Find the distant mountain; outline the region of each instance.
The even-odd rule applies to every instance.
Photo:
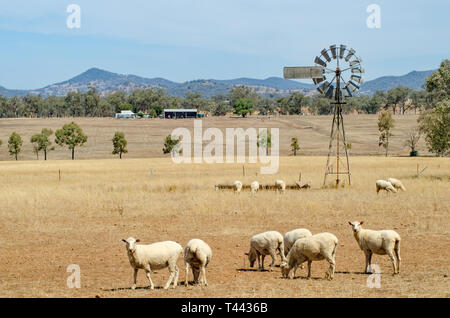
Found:
[[[426,78],[432,74],[436,70],[431,70],[427,71],[413,71],[405,75],[401,76],[386,76],[378,78],[377,79],[365,82],[361,87],[360,94],[367,94],[371,95],[377,90],[381,90],[386,91],[401,85],[416,90],[421,90],[425,82]]]
[[[79,90],[83,92],[88,91],[91,86],[95,86],[103,97],[115,91],[123,91],[130,94],[133,89],[153,88],[158,89],[163,89],[169,94],[173,96],[184,96],[188,92],[200,92],[203,96],[208,98],[220,94],[227,94],[233,86],[244,85],[251,87],[257,93],[262,96],[286,96],[293,92],[297,92],[309,95],[316,94],[315,85],[302,83],[277,77],[271,77],[264,79],[241,78],[228,80],[213,80],[215,79],[189,81],[184,83],[177,83],[161,78],[146,78],[133,75],[127,75],[119,74],[95,68],[91,68],[85,72],[66,81],[49,85],[43,88],[32,90],[10,90],[0,86],[0,94],[9,97],[16,95],[23,96],[29,93],[35,95],[40,94],[45,97],[52,95],[61,96],[65,96],[68,92]],[[361,88],[361,94],[372,94],[377,90],[381,90],[386,91],[401,85],[419,90],[424,83],[426,78],[434,72],[432,70],[420,72],[414,71],[402,76],[389,76],[381,77],[363,84]]]

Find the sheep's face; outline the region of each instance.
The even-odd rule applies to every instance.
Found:
[[[351,227],[352,225],[353,232],[356,233],[361,229],[361,225],[363,224],[363,221],[359,222],[358,221],[354,221],[352,222],[348,222]]]
[[[289,278],[290,267],[286,261],[283,261],[280,265],[282,276],[285,278]]]
[[[252,251],[251,251],[248,253],[245,254],[248,256],[249,264],[250,262],[250,266],[252,269],[256,260],[256,253]]]
[[[136,239],[132,237],[127,238],[129,239],[122,239],[123,242],[125,242],[127,250],[131,252],[134,252],[136,248],[136,243],[141,241],[138,239]]]

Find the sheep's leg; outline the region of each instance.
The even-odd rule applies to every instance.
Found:
[[[265,270],[264,269],[264,265],[265,255],[263,254],[261,254],[261,271]]]
[[[325,276],[328,280],[332,280],[334,276],[335,266],[335,262],[334,257],[331,257],[326,260],[330,263],[330,266]]]
[[[136,268],[134,268],[133,283],[131,289],[134,290],[135,290],[136,286],[137,277],[138,269]]]
[[[395,261],[394,255],[392,250],[391,250],[387,252],[389,253],[388,254],[392,262],[394,274],[394,276],[397,272],[396,259]]]
[[[371,274],[371,260],[372,254],[369,250],[368,252],[365,252],[365,256],[366,260],[365,268],[364,272],[367,274]]]
[[[177,286],[179,275],[179,269],[177,265],[175,263],[175,276],[173,284],[173,288],[175,288]]]
[[[311,267],[312,261],[310,260],[308,260],[308,274],[307,279],[310,279],[311,277]]]
[[[148,278],[150,285],[150,289],[154,290],[152,289],[154,289],[154,285],[151,279],[151,272],[150,267],[146,269],[145,268],[147,278]]]
[[[272,253],[271,256],[272,260],[269,271],[272,271],[273,269],[273,267],[276,261],[276,253]]]
[[[169,266],[169,272],[170,274],[168,280],[165,285],[164,288],[164,289],[168,289],[175,275],[175,270],[174,268]]]
[[[400,269],[401,260],[400,251],[400,241],[397,241],[395,245],[395,246],[394,250],[396,255],[398,264],[397,267],[397,273],[399,273]]]
[[[188,277],[189,269],[190,265],[188,263],[184,264],[186,265],[186,273],[185,278],[186,276],[185,281],[185,285],[187,288],[188,284]]]
[[[259,252],[255,252],[257,253],[258,266],[258,270],[261,271],[261,262],[260,258],[261,254]]]
[[[206,270],[204,265],[203,265],[201,270],[202,274],[202,282],[204,286],[205,286],[209,285],[207,284],[206,275]]]

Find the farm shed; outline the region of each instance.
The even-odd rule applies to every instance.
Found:
[[[132,111],[128,110],[122,110],[121,113],[116,113],[115,118],[135,118],[136,116]]]
[[[174,119],[181,118],[196,118],[197,116],[197,109],[164,109],[164,118],[176,118]]]

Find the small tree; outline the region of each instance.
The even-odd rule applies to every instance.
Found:
[[[388,138],[392,136],[391,131],[391,130],[394,126],[394,120],[392,117],[392,113],[390,112],[384,111],[379,115],[378,122],[378,126],[380,134],[379,139],[379,146],[383,146],[385,148],[386,152],[386,158],[388,154],[389,140],[390,139]]]
[[[180,138],[179,138],[174,137],[173,139],[171,135],[167,135],[169,136],[166,136],[163,149],[163,153],[165,154],[172,153],[172,156],[174,156],[176,149],[180,142]]]
[[[39,159],[39,152],[42,151],[44,152],[44,160],[47,160],[47,153],[50,151],[55,149],[54,147],[50,147],[51,145],[51,141],[49,140],[50,134],[51,136],[54,132],[50,129],[43,128],[45,129],[42,129],[41,133],[33,135],[30,140],[33,145],[33,152],[37,154],[37,159]]]
[[[420,132],[424,134],[428,150],[438,156],[444,156],[449,153],[450,145],[450,100],[444,100],[443,102],[439,102],[436,108],[426,112],[418,118]]]
[[[266,155],[269,155],[269,150],[271,147],[271,134],[269,130],[265,130],[260,134],[258,134],[257,139],[257,146],[260,147],[265,148],[266,150]]]
[[[88,138],[83,131],[76,123],[72,122],[72,123],[64,125],[62,129],[56,130],[55,134],[56,138],[55,141],[58,145],[63,146],[67,146],[71,150],[72,154],[72,160],[74,160],[74,151],[77,146],[82,146],[86,143]]]
[[[127,140],[126,140],[123,132],[116,132],[112,140],[113,146],[114,150],[113,148],[112,154],[117,155],[115,154],[119,154],[119,158],[122,159],[122,153],[128,153],[128,151],[126,148],[127,144]]]
[[[237,99],[233,105],[234,111],[234,113],[240,115],[245,118],[248,114],[252,114],[253,112],[253,103],[250,99],[246,98],[239,98],[241,99]]]
[[[9,138],[8,143],[8,147],[9,153],[11,156],[15,156],[15,160],[17,161],[18,159],[18,155],[21,151],[21,147],[23,143],[23,141],[19,134],[18,134],[15,132],[13,132]]]
[[[292,137],[291,140],[291,149],[293,153],[294,156],[296,156],[297,151],[301,149],[300,148],[298,144],[298,138],[296,137]]]
[[[413,157],[417,156],[418,154],[417,150],[416,150],[418,142],[419,142],[421,135],[420,136],[420,131],[417,129],[412,130],[414,131],[409,132],[409,133],[406,140],[405,141],[404,145],[410,149],[410,156]]]

